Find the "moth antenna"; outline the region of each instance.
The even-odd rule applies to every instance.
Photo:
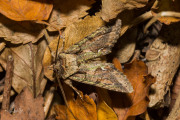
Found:
[[[55,73],[59,86],[61,91],[66,105],[69,110],[75,119],[78,120],[74,114],[73,113],[68,104],[64,90],[62,84],[60,80],[60,77],[59,77],[57,69],[55,69]],[[59,44],[60,42],[60,38],[62,38],[61,34],[62,34],[61,30],[54,25],[48,23],[44,21],[34,21],[34,22],[47,25],[52,27],[57,30],[58,30],[59,34],[59,39],[57,45],[55,59],[55,65],[57,63],[58,51]],[[64,49],[64,38],[63,40],[62,47],[62,52]]]

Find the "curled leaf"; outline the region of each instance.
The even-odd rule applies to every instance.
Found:
[[[118,115],[118,119],[121,120],[125,120],[129,117],[135,116],[141,114],[146,111],[149,102],[148,95],[149,89],[151,84],[155,82],[155,78],[154,78],[150,75],[148,75],[147,68],[147,67],[144,62],[136,60],[129,64],[126,64],[125,66],[124,73],[127,77],[133,86],[134,92],[126,94],[122,93],[113,93],[113,92],[110,94],[112,99],[112,104],[115,111]]]
[[[87,95],[83,95],[81,91],[82,100],[78,95],[76,100],[74,97],[74,94],[72,90],[72,89],[67,86],[64,87],[64,88],[66,95],[68,104],[70,109],[71,109],[72,113],[69,110],[65,105],[58,105],[54,108],[56,109],[57,115],[56,119],[61,120],[75,120],[75,118],[73,117],[75,117],[79,120],[97,120],[96,108],[96,104],[94,103],[93,99],[89,98],[89,96]],[[73,116],[72,114],[73,112]]]

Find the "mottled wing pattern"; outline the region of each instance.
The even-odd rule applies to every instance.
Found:
[[[118,19],[115,24],[115,25],[109,27],[105,26],[100,28],[88,36],[86,37],[82,40],[69,48],[65,53],[76,54],[77,54],[78,58],[77,59],[78,63],[80,63],[87,60],[96,58],[101,56],[106,55],[110,53],[112,48],[117,41],[119,37],[121,26],[121,20]]]
[[[94,59],[110,53],[112,48],[117,41],[119,37],[121,26],[121,20],[117,20],[115,24],[115,25],[107,27],[107,26],[102,27],[97,30],[79,42],[72,46],[62,54],[60,56],[65,59],[63,60],[67,63],[64,64],[65,72],[62,76],[65,76],[62,78],[66,79],[70,78],[72,80],[83,83],[104,88],[110,90],[121,92],[130,92],[134,91],[130,83],[124,74],[116,69],[113,64],[109,63],[103,63]],[[72,61],[68,60],[69,59],[71,60],[72,54],[74,56]],[[70,58],[67,57],[71,56]]]
[[[75,74],[70,77],[70,79],[80,82],[88,84],[99,87],[114,91],[123,92],[132,92],[133,90],[133,89],[130,83],[126,77],[123,73],[118,71],[114,66],[113,64],[109,63],[102,63],[99,61],[94,61],[96,62],[85,63],[80,65],[78,73]]]

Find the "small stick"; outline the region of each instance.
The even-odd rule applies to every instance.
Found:
[[[3,96],[2,107],[3,110],[9,110],[10,102],[10,96],[11,88],[13,73],[13,58],[10,54],[8,57],[6,71],[5,81],[4,88]]]
[[[53,99],[54,95],[55,87],[51,87],[49,91],[45,94],[45,101],[44,106],[45,118],[47,116],[49,109]]]
[[[180,18],[180,12],[167,11],[163,11],[159,13],[150,20],[146,25],[144,29],[144,33],[146,33],[148,28],[155,22],[159,19],[157,18],[164,17],[175,17]]]

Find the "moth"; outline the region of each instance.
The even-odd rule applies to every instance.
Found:
[[[62,79],[66,81],[71,81],[71,80],[91,85],[118,92],[127,92],[129,93],[133,91],[133,89],[130,83],[124,74],[116,69],[112,63],[103,63],[99,58],[110,53],[112,48],[117,41],[120,36],[119,36],[121,28],[121,20],[118,19],[113,26],[104,26],[98,29],[94,32],[83,39],[79,42],[75,44],[68,49],[60,53],[58,53],[58,60],[56,63],[55,68],[58,72]]]

